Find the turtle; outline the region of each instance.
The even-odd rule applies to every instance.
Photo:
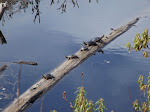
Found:
[[[88,51],[88,47],[86,46],[81,45],[81,47],[80,51]]]
[[[72,55],[66,56],[64,57],[67,58],[68,60],[73,59],[79,58],[77,55],[73,54]]]
[[[101,40],[104,36],[104,35],[100,37],[96,37],[90,40],[90,41],[97,42],[102,42],[102,40]]]
[[[84,42],[83,40],[84,45],[89,47],[90,46],[97,46],[96,42],[92,41]]]
[[[56,78],[51,74],[46,74],[42,75],[42,78],[47,80],[50,79]]]

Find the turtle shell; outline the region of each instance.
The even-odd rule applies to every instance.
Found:
[[[102,37],[96,37],[92,39],[91,40],[91,41],[98,42],[100,42],[101,38]]]
[[[92,41],[90,41],[86,43],[88,46],[97,46],[96,42]]]
[[[64,56],[69,60],[70,59],[78,58],[78,56],[74,54],[68,56]]]
[[[47,79],[45,80],[56,78],[51,74],[44,74],[46,75],[42,75],[42,78]]]
[[[88,47],[86,46],[82,46],[80,50],[81,51],[87,51],[88,49]]]

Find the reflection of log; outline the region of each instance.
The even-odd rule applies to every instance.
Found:
[[[2,44],[6,43],[4,44],[7,44],[7,42],[4,36],[1,31],[0,29],[0,43]]]
[[[8,3],[0,3],[0,21],[2,17],[4,12],[6,9],[6,4]]]
[[[55,78],[47,80],[46,79],[42,79],[35,84],[31,87],[19,97],[19,104],[17,103],[18,101],[17,99],[12,102],[3,112],[20,112],[25,110],[33,104],[37,99],[43,95],[50,89],[61,79],[69,72],[74,68],[76,67],[83,62],[88,58],[94,54],[101,48],[108,44],[109,43],[117,37],[125,32],[131,28],[139,19],[138,18],[121,27],[112,32],[111,34],[106,37],[103,37],[102,39],[103,43],[98,43],[98,46],[91,46],[88,51],[79,51],[75,53],[79,58],[77,59],[73,59],[67,60],[63,63],[57,68],[52,72],[50,73],[53,74]]]

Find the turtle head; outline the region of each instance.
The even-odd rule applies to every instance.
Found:
[[[7,2],[3,3],[2,4],[1,2],[2,8],[6,8],[7,6]]]
[[[64,57],[68,59],[68,57],[66,56]]]
[[[87,46],[87,43],[83,41],[83,44]]]
[[[105,36],[103,35],[100,37],[103,38]]]
[[[47,78],[43,75],[42,74],[42,78],[46,79]]]

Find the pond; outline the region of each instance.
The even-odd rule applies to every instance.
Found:
[[[128,31],[117,38],[104,48],[103,47],[104,54],[98,53],[87,60],[69,73],[54,87],[43,96],[43,111],[47,112],[54,109],[60,112],[70,112],[71,110],[68,105],[63,99],[62,95],[63,91],[66,91],[68,100],[72,102],[74,101],[76,95],[74,94],[77,88],[81,86],[81,72],[84,72],[84,86],[87,93],[87,98],[96,101],[100,98],[103,98],[108,111],[114,110],[114,112],[126,112],[133,111],[131,104],[128,88],[130,88],[133,100],[139,97],[140,93],[137,81],[139,75],[143,74],[147,78],[149,71],[149,64],[150,60],[149,58],[145,59],[142,56],[142,52],[135,52],[133,51],[129,54],[127,50],[124,46],[128,41],[132,42],[137,33],[142,33],[145,28],[149,28],[150,14],[150,0],[116,0],[110,1],[106,0],[102,0],[97,4],[95,0],[88,4],[88,0],[79,1],[79,8],[73,8],[71,3],[68,2],[66,13],[61,14],[61,10],[56,9],[61,6],[56,4],[50,6],[50,0],[42,0],[40,1],[36,0],[39,4],[39,15],[34,22],[36,11],[32,12],[33,5],[31,5],[15,13],[9,17],[4,14],[5,21],[0,21],[0,29],[7,42],[7,44],[0,45],[0,65],[7,64],[9,65],[6,71],[3,72],[0,76],[0,92],[11,93],[10,97],[0,96],[0,108],[2,109],[12,102],[16,96],[17,89],[15,85],[19,69],[19,65],[9,63],[20,60],[37,62],[38,66],[23,65],[22,68],[20,93],[24,92],[41,78],[42,75],[54,69],[61,64],[65,60],[64,56],[71,54],[79,50],[82,41],[87,41],[96,36],[107,35],[111,32],[110,28],[117,28],[138,17],[142,17],[136,25],[138,27],[133,27]],[[26,112],[35,112],[40,111],[41,99],[38,99]],[[13,8],[18,7],[16,3]],[[40,18],[40,24],[39,21],[39,16]]]

